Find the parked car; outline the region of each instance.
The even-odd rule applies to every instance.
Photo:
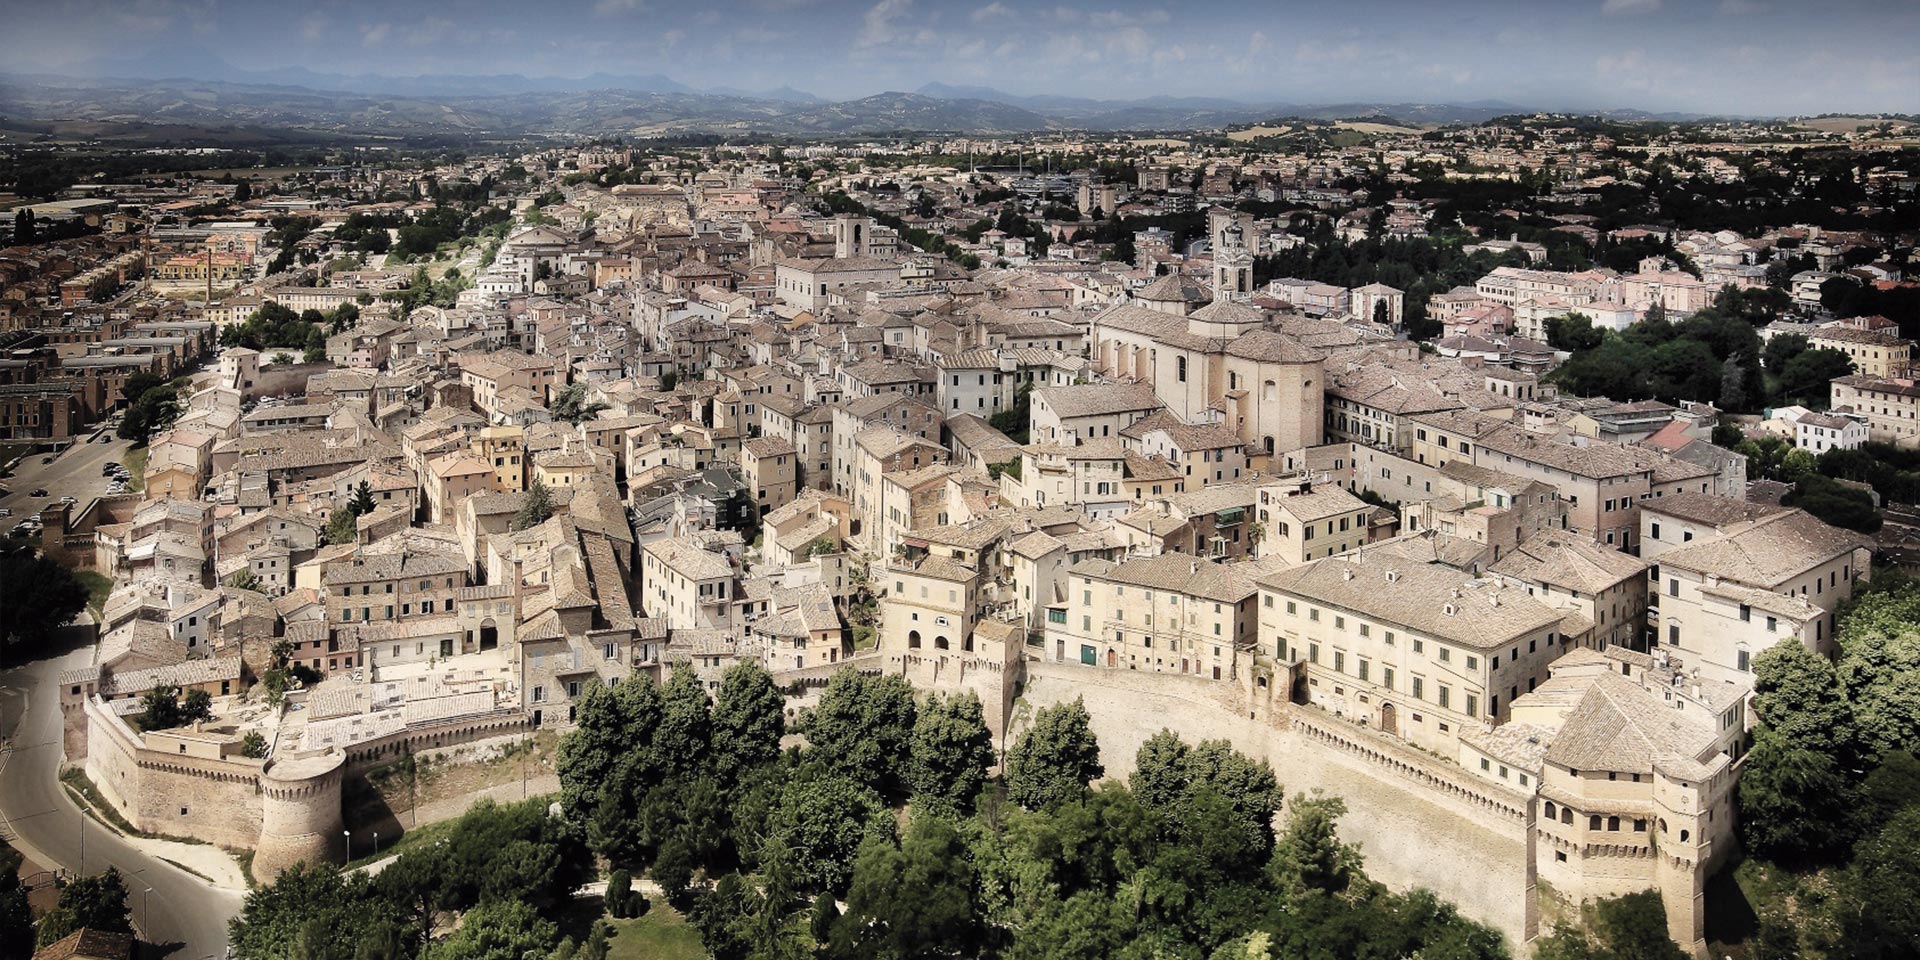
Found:
[[[70,496],[63,496],[60,500],[61,503],[68,505],[74,505],[78,503],[78,499],[76,497]]]
[[[29,492],[29,496],[35,498],[43,498],[49,496],[48,491],[44,488],[37,488]]]
[[[0,508],[0,519],[11,517],[13,514],[12,508]]]
[[[53,463],[57,455],[49,455],[42,458],[42,464],[49,464]]]

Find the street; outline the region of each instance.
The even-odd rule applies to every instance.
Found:
[[[84,665],[92,653],[85,647],[0,672],[0,734],[8,747],[0,753],[0,834],[33,859],[74,872],[97,873],[112,865],[125,876],[133,918],[144,939],[165,947],[179,946],[167,954],[175,960],[201,960],[226,956],[227,920],[238,913],[244,899],[240,893],[220,890],[177,867],[133,847],[103,825],[82,815],[58,779],[61,757],[61,720],[56,682],[61,670]]]
[[[0,498],[0,507],[12,509],[13,515],[0,521],[0,533],[65,496],[74,496],[82,508],[93,499],[106,493],[109,480],[100,473],[105,463],[118,462],[132,442],[115,438],[106,443],[86,442],[89,434],[75,437],[75,444],[62,453],[52,464],[43,464],[44,452],[31,454],[16,468],[13,475],[0,481],[10,492]],[[48,496],[40,498],[29,497],[30,491],[46,488]]]

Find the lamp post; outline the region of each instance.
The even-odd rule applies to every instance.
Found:
[[[376,857],[378,853],[378,843],[379,835],[378,831],[373,831],[373,852]]]
[[[352,858],[351,849],[351,830],[343,830],[343,834],[345,838],[346,848],[346,858],[349,862]]]
[[[151,933],[147,925],[148,912],[147,908],[148,900],[148,896],[153,892],[151,887],[145,887],[142,892],[141,929],[143,935],[151,938]]]

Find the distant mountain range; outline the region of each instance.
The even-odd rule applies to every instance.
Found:
[[[1333,119],[1386,117],[1418,126],[1476,122],[1532,109],[1497,101],[1431,104],[1362,102],[1326,105],[1165,96],[1125,100],[1012,94],[993,88],[928,83],[915,92],[890,92],[831,102],[789,86],[759,91],[725,87],[698,90],[659,74],[529,78],[518,74],[399,76],[329,74],[294,66],[270,71],[242,70],[205,51],[184,50],[132,60],[102,60],[76,65],[72,75],[0,73],[0,138],[71,137],[148,141],[239,143],[351,138],[501,138],[603,135],[647,136],[692,133],[810,137],[854,136],[903,132],[1013,134],[1058,130],[1174,132],[1211,129],[1278,118]],[[1615,110],[1618,119],[1647,119],[1649,114]]]

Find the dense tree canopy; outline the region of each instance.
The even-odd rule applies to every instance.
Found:
[[[7,585],[0,593],[0,661],[7,661],[17,656],[31,656],[53,638],[59,628],[72,621],[87,604],[89,592],[70,570],[39,552],[33,544],[10,538],[0,539],[0,582]]]
[[[1079,799],[1090,783],[1104,775],[1097,742],[1090,731],[1090,719],[1082,702],[1076,699],[1073,703],[1044,708],[1037,712],[1032,727],[1022,734],[1006,755],[1006,775],[1008,796],[1014,802],[1030,810]]]

